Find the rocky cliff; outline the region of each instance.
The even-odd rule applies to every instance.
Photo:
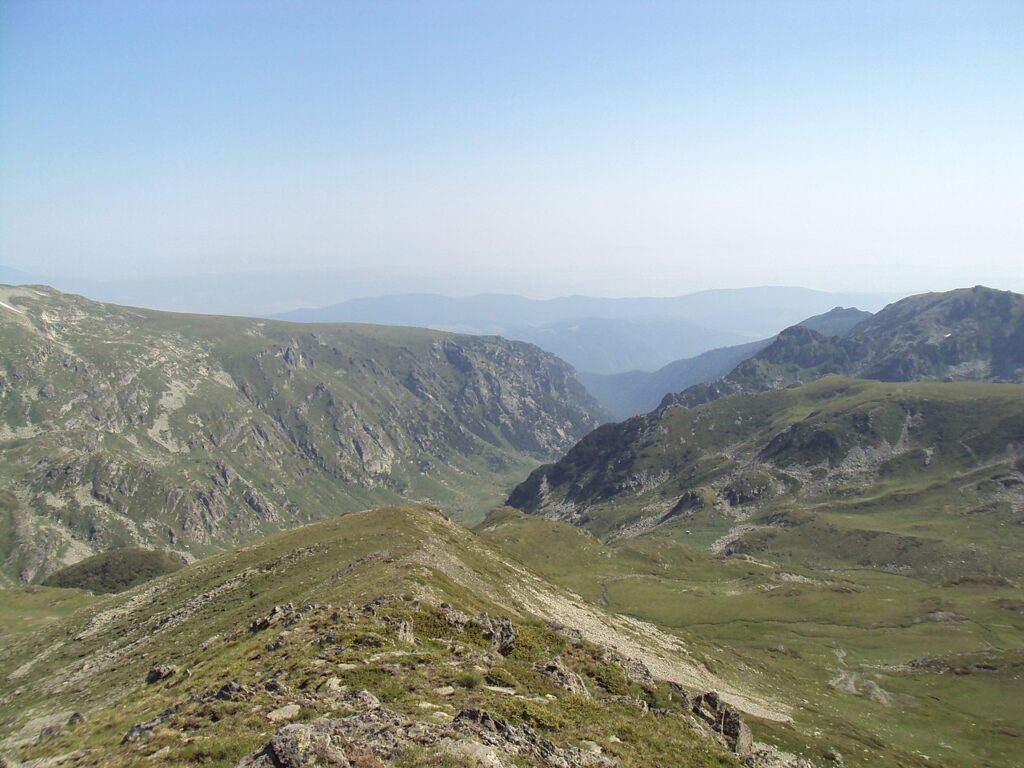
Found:
[[[140,545],[202,554],[263,533],[344,511],[402,498],[445,502],[463,514],[481,513],[500,498],[514,476],[568,448],[596,424],[599,409],[564,362],[528,344],[413,329],[350,325],[308,325],[250,319],[171,314],[100,304],[40,287],[0,287],[0,574],[12,581],[36,581],[65,564],[109,548]]]

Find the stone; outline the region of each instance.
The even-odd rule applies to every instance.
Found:
[[[301,709],[300,705],[292,703],[278,708],[267,713],[266,718],[271,722],[276,723],[294,719],[298,716]]]
[[[571,694],[578,695],[590,699],[590,695],[581,676],[565,666],[560,657],[556,657],[544,664],[538,664],[536,669]]]
[[[515,648],[517,637],[517,631],[511,620],[506,617],[500,617],[488,618],[484,613],[481,618],[481,622],[484,626],[483,638],[491,640],[492,648],[503,656],[510,654]]]
[[[692,704],[688,692],[682,686],[675,682],[670,681],[667,683],[671,693],[672,699],[677,702],[682,710],[687,711],[691,710]]]
[[[344,685],[338,677],[330,677],[317,689],[319,694],[329,696],[336,696],[341,694],[347,690],[347,686]]]
[[[411,622],[403,620],[396,622],[397,640],[402,643],[415,644],[415,637]]]
[[[464,613],[452,607],[449,603],[443,602],[439,606],[443,614],[444,619],[448,625],[458,630],[462,630],[470,621],[470,617]]]
[[[250,699],[253,695],[253,691],[249,687],[234,681],[230,681],[222,686],[214,695],[214,698],[224,701],[242,701]]]
[[[263,749],[239,762],[236,768],[352,768],[346,752],[348,742],[335,721],[319,719],[306,724],[294,724],[286,726],[273,735]]]
[[[153,684],[166,679],[178,673],[178,667],[171,665],[158,665],[151,668],[147,674],[146,679],[146,684]]]
[[[455,687],[448,685],[450,686],[442,686],[434,689],[434,693],[439,696],[445,697],[452,696],[455,692]]]
[[[503,768],[507,765],[500,757],[494,748],[469,739],[446,742],[442,747],[443,751],[454,757],[467,759],[471,764],[480,768]]]
[[[279,622],[284,618],[295,612],[294,604],[289,603],[281,605],[277,605],[265,616],[255,620],[250,624],[249,631],[254,632],[262,631]]]

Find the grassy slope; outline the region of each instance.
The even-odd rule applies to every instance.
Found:
[[[795,722],[801,734],[816,732],[819,754],[834,745],[852,762],[894,761],[886,753],[925,754],[944,765],[1014,765],[1024,733],[1024,718],[1017,703],[1024,695],[1024,501],[1020,450],[1024,436],[1024,386],[974,383],[887,384],[831,377],[796,389],[727,398],[692,409],[675,407],[603,429],[584,440],[557,465],[540,470],[517,492],[525,508],[573,520],[598,538],[617,543],[609,548],[580,530],[531,516],[484,524],[485,534],[549,577],[616,609],[683,631],[692,648],[710,654],[716,667],[744,676],[757,669],[776,685],[775,696],[803,704]],[[799,738],[774,725],[767,727],[791,747]],[[716,557],[707,551],[715,543],[740,557]],[[548,497],[540,493],[539,477],[548,478]]]
[[[331,713],[331,704],[314,692],[331,676],[354,688],[366,688],[398,712],[419,721],[437,722],[436,710],[451,714],[468,705],[482,707],[514,722],[528,723],[558,744],[571,745],[592,738],[625,767],[657,763],[687,766],[723,766],[736,764],[712,742],[697,736],[681,717],[647,715],[612,694],[638,696],[660,706],[673,706],[665,685],[644,688],[632,683],[590,643],[572,645],[531,613],[523,588],[550,595],[557,593],[467,531],[428,509],[386,509],[347,515],[301,529],[279,533],[251,545],[223,553],[122,594],[89,601],[75,593],[39,588],[0,591],[0,610],[23,612],[26,605],[49,606],[50,619],[15,629],[0,647],[0,705],[6,715],[0,723],[0,747],[26,759],[81,751],[68,765],[230,765],[263,743],[272,729],[262,715],[285,701],[304,701],[300,721]],[[520,632],[515,651],[504,658],[491,653],[477,629],[456,630],[442,621],[436,605],[444,599],[465,611],[511,615]],[[132,744],[119,744],[128,728],[203,690],[215,690],[230,679],[251,687],[256,695],[242,704],[227,701],[187,704],[148,739]],[[595,701],[568,694],[533,668],[557,653],[583,674]],[[249,632],[249,623],[283,602],[319,604],[287,632]],[[397,641],[393,625],[357,607],[381,595],[393,596],[379,609],[394,619],[409,619],[419,642],[414,647]],[[72,709],[83,712],[87,720],[37,742],[39,719],[57,712],[62,723]],[[173,664],[190,669],[154,686],[143,683],[153,664]],[[275,676],[289,691],[280,699],[258,686]],[[484,675],[521,695],[510,696],[479,685]],[[408,765],[441,765],[438,757],[410,755]],[[447,683],[457,690],[448,697],[434,690]],[[69,607],[85,605],[68,618]]]
[[[974,383],[888,384],[831,377],[796,389],[727,398],[692,409],[673,407],[595,431],[556,464],[539,469],[513,493],[510,503],[527,510],[562,516],[570,506],[577,521],[599,537],[616,537],[631,525],[656,522],[676,510],[658,529],[664,534],[703,548],[735,529],[739,550],[822,567],[881,567],[899,572],[905,568],[938,581],[966,573],[1024,576],[1020,448],[1024,430],[1024,386]],[[684,493],[697,490],[709,500],[702,507],[677,506]],[[733,504],[735,494],[761,484],[767,488],[763,496]],[[737,519],[757,528],[748,534],[737,528]],[[547,498],[540,490],[547,480]]]
[[[347,325],[307,325],[249,319],[171,314],[104,305],[42,289],[0,288],[0,299],[21,310],[0,312],[0,533],[0,578],[10,582],[38,580],[65,563],[105,549],[137,545],[184,549],[200,556],[286,526],[401,499],[441,503],[465,519],[479,518],[504,496],[514,480],[585,433],[595,422],[597,407],[565,364],[533,347],[492,338],[466,337],[418,329]]]
[[[837,749],[849,765],[1015,766],[1024,732],[1024,714],[1018,704],[1024,694],[1024,589],[1001,579],[970,579],[938,585],[916,577],[855,568],[819,570],[812,567],[713,556],[663,536],[650,535],[608,547],[577,528],[509,510],[493,513],[479,528],[481,535],[520,558],[546,577],[614,610],[639,617],[681,633],[692,653],[728,680],[758,680],[768,694],[796,705],[792,726],[763,722],[757,729],[784,747],[818,760]]]

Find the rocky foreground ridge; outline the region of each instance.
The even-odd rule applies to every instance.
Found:
[[[809,765],[755,741],[742,710],[785,720],[784,707],[759,700],[752,691],[738,691],[695,666],[680,647],[648,625],[607,614],[529,573],[435,511],[410,509],[358,513],[283,534],[204,561],[123,594],[110,597],[1,650],[0,704],[9,715],[0,725],[0,748],[9,764],[40,765],[437,766],[636,766]],[[269,604],[287,594],[296,601]]]

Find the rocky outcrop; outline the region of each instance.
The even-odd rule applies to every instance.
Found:
[[[568,692],[590,699],[590,695],[581,676],[567,667],[558,656],[547,662],[537,665],[537,670]]]
[[[493,649],[505,657],[514,650],[517,638],[517,632],[513,623],[506,617],[497,617],[491,618],[482,613],[478,620],[483,627],[483,636],[491,641]]]
[[[743,722],[742,717],[736,709],[724,703],[716,692],[706,692],[696,697],[692,704],[692,712],[706,724],[714,733],[721,734],[726,744],[733,752],[742,757],[750,754],[753,750],[753,738],[749,727]]]
[[[262,749],[239,762],[235,768],[348,768],[352,766],[388,765],[413,749],[432,748],[437,755],[461,755],[493,768],[509,768],[523,760],[553,768],[613,768],[618,762],[597,752],[573,747],[559,747],[541,737],[529,726],[512,724],[481,709],[462,709],[450,725],[435,725],[408,720],[386,707],[378,706],[341,718],[319,718],[308,723],[287,725],[276,732]]]

